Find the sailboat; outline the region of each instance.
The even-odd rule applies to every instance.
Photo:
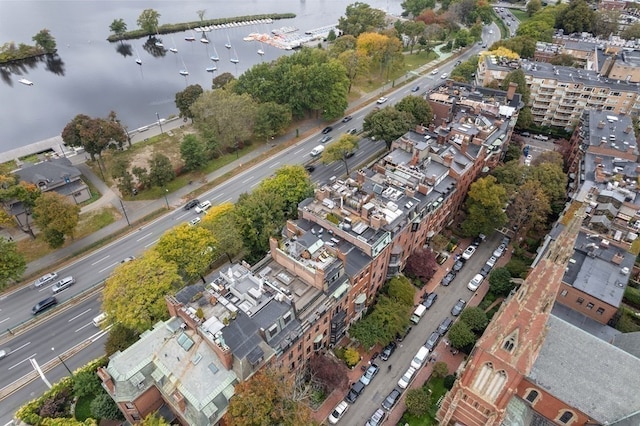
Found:
[[[203,44],[208,44],[209,42],[209,41],[204,32],[203,32],[202,36],[200,40],[200,42],[205,43]]]
[[[232,46],[230,42],[229,36],[227,33],[227,38],[228,40],[226,44],[225,43],[225,48],[230,49],[232,48]]]
[[[263,51],[263,46],[261,42],[260,48],[257,51],[257,53],[261,56],[263,56],[265,53],[264,49]]]
[[[178,51],[178,50],[175,46],[175,40],[174,42],[173,37],[171,37],[172,41],[173,47],[169,48],[169,52],[170,51],[173,53],[177,53]]]
[[[134,48],[136,52],[136,57],[135,61],[138,65],[142,65],[142,61],[140,57],[136,47],[134,45]]]
[[[230,62],[234,64],[240,63],[239,62],[239,61],[237,53],[235,49],[235,48],[233,49],[234,55],[234,56],[230,58]]]
[[[159,33],[157,28],[157,35],[156,39],[159,40],[155,42],[155,46],[161,48],[165,47],[164,46],[159,37]]]
[[[188,35],[184,37],[186,41],[191,42],[195,41],[195,36],[193,34],[193,30],[189,30],[191,31],[191,35]]]
[[[213,65],[214,66],[207,67],[206,70],[208,72],[213,72],[217,70],[217,66]]]
[[[183,58],[181,56],[181,58],[183,65],[184,68],[179,71],[179,74],[186,77],[187,75],[188,77],[189,73],[187,69],[186,65]]]
[[[210,56],[210,59],[215,62],[218,62],[219,60],[219,56],[217,50],[215,46],[215,44],[213,44],[213,48],[214,52],[213,55]]]

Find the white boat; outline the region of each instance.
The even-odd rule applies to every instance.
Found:
[[[231,63],[235,64],[239,63],[239,61],[237,53],[235,50],[236,49],[233,49],[234,55],[230,60]]]
[[[261,56],[263,56],[265,53],[265,51],[261,48],[260,47],[257,51],[257,53]]]
[[[213,48],[214,52],[213,55],[210,56],[210,59],[215,62],[218,62],[219,60],[219,56],[217,50],[215,46],[215,44],[213,44]]]
[[[27,79],[23,78],[22,78],[18,80],[19,83],[30,86],[34,85],[35,84],[31,81]]]
[[[209,42],[209,41],[204,35],[200,40],[201,43],[208,44]]]
[[[206,70],[208,72],[213,72],[217,70],[217,67],[215,66],[211,66],[213,67],[207,67]]]
[[[202,32],[204,30],[200,27],[195,27],[194,30],[198,32]]]
[[[189,75],[189,73],[183,58],[181,56],[181,59],[183,63],[183,70],[182,68],[179,72],[180,75],[185,76],[185,77]]]
[[[184,69],[183,69],[179,71],[179,74],[185,76],[189,75],[189,74],[188,70]]]
[[[136,58],[135,62],[139,65],[142,65],[142,60],[140,58]]]
[[[232,46],[230,42],[229,36],[227,33],[227,38],[228,40],[226,44],[225,43],[225,48],[230,49],[232,48]]]
[[[191,42],[195,41],[195,37],[193,36],[185,36],[185,40],[189,42]]]
[[[155,43],[155,46],[161,48],[165,47],[164,46],[162,42],[159,41]]]
[[[174,46],[176,46],[175,44],[175,40],[174,42],[173,37],[171,37],[172,41],[173,47],[169,48],[169,52],[170,51],[173,53],[178,53],[178,49]]]

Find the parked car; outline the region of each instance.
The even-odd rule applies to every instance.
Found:
[[[502,244],[500,244],[498,248],[493,252],[493,256],[497,258],[501,257],[504,253],[506,249],[506,245]]]
[[[397,346],[395,342],[390,342],[382,351],[381,355],[380,356],[381,360],[386,361],[387,361],[394,352],[395,351]]]
[[[34,281],[33,285],[37,288],[43,286],[52,282],[57,279],[58,275],[58,274],[54,272],[44,275],[41,277]]]
[[[452,325],[453,323],[453,319],[449,317],[446,317],[441,323],[438,327],[437,331],[442,337],[447,332]]]
[[[388,101],[388,98],[386,97],[381,97],[376,101],[378,105],[379,104],[382,104]]]
[[[403,333],[397,333],[396,337],[396,341],[398,342],[402,342],[407,336],[412,329],[412,327],[411,326],[407,326],[407,327]]]
[[[413,87],[411,91],[414,92],[418,92],[420,90],[420,86],[416,86],[414,87]]]
[[[448,273],[442,279],[440,284],[443,286],[447,286],[452,282],[456,275],[455,272],[452,271]]]
[[[379,370],[379,368],[377,364],[373,363],[367,368],[367,370],[360,379],[361,382],[366,386],[370,383],[372,379],[376,376]]]
[[[446,254],[441,252],[436,256],[436,262],[440,265],[444,264],[448,259],[450,257]]]
[[[457,60],[454,65],[455,66],[456,66],[460,65],[462,61],[461,60]]]
[[[484,279],[482,275],[478,273],[472,279],[469,283],[467,287],[468,289],[472,291],[476,291],[481,284]]]
[[[490,266],[490,267],[494,267],[497,261],[497,258],[495,256],[492,256],[487,260],[486,264]]]
[[[320,141],[322,143],[326,143],[330,141],[331,139],[332,141],[332,137],[327,135],[328,136],[324,136]]]
[[[75,279],[71,276],[69,276],[62,279],[52,286],[52,290],[54,294],[64,290],[68,288],[75,283]]]
[[[459,299],[454,306],[451,311],[451,314],[455,317],[459,315],[465,307],[466,305],[466,301],[462,299]]]
[[[327,134],[333,130],[333,127],[332,126],[328,126],[324,128],[321,133],[323,134]]]
[[[348,409],[349,407],[348,403],[345,401],[341,401],[334,409],[328,418],[329,423],[334,424],[336,424],[344,415]]]
[[[434,331],[429,337],[423,346],[428,349],[431,353],[433,350],[436,346],[441,336],[440,335],[437,331]]]
[[[458,272],[461,270],[465,263],[464,259],[459,259],[454,263],[453,267],[453,271],[457,273]]]
[[[502,239],[501,244],[505,245],[505,247],[509,245],[511,239],[509,238],[511,237],[505,236]]]
[[[438,295],[434,292],[430,293],[429,293],[422,303],[428,310],[434,304],[438,297]]]
[[[475,237],[472,243],[472,245],[477,247],[478,246],[486,239],[486,236],[483,234],[479,234],[479,235]]]
[[[184,210],[189,210],[195,207],[199,204],[199,200],[198,199],[194,199],[187,202],[184,207]]]
[[[348,122],[352,120],[352,116],[348,115],[346,116],[342,119],[343,124],[344,123]]]
[[[386,413],[385,411],[381,409],[377,409],[369,420],[367,421],[366,426],[378,426],[382,425],[386,417]]]
[[[485,263],[479,273],[483,276],[485,277],[488,276],[492,268],[493,267]]]
[[[406,389],[410,383],[416,371],[416,369],[412,367],[409,367],[401,378],[398,382],[398,386],[402,389]]]
[[[431,73],[431,75],[436,75],[439,71],[439,69],[438,68],[434,69]]]
[[[393,408],[397,403],[401,395],[401,390],[397,388],[394,388],[382,403],[382,408],[388,411],[392,410]]]
[[[462,255],[462,258],[466,260],[470,259],[472,257],[476,250],[476,247],[472,245],[465,249]]]
[[[362,392],[366,386],[359,380],[353,384],[345,398],[345,401],[352,404],[354,403]]]

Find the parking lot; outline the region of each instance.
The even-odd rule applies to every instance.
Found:
[[[412,330],[403,341],[399,342],[396,350],[386,362],[379,358],[373,361],[380,367],[379,371],[355,402],[350,407],[338,424],[363,425],[380,406],[387,396],[397,385],[398,380],[402,377],[419,349],[445,318],[451,317],[450,310],[460,298],[467,301],[467,306],[477,306],[488,290],[488,280],[486,278],[475,293],[468,290],[467,285],[473,276],[478,273],[501,242],[503,235],[496,232],[479,245],[476,251],[458,273],[449,286],[441,286],[440,281],[453,267],[456,255],[452,255],[438,270],[433,278],[421,291],[417,292],[414,301],[417,306],[425,293],[434,292],[439,296],[417,325],[412,324]],[[429,356],[434,358],[432,362],[427,361],[417,373],[407,389],[421,387],[429,377],[436,361],[446,362],[451,372],[455,371],[464,359],[464,353],[453,354],[444,337]],[[345,397],[345,392],[336,390],[327,399],[315,416],[317,421],[324,421],[334,408]],[[387,413],[385,424],[395,425],[400,419],[405,409],[404,401],[405,389],[399,401],[391,411]],[[363,360],[349,372],[350,383],[356,382],[362,375],[361,365],[367,365],[373,352],[380,352],[382,348],[376,347],[369,353],[363,353]],[[503,266],[509,261],[510,249],[498,261],[494,267]],[[455,254],[461,254],[471,241],[462,241]]]

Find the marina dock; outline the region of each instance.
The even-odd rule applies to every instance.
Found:
[[[297,27],[283,27],[271,30],[271,34],[267,33],[252,33],[243,39],[246,41],[256,41],[270,45],[280,49],[290,50],[302,47],[303,45],[326,39],[331,31],[338,33],[337,24],[312,29],[301,33]]]

